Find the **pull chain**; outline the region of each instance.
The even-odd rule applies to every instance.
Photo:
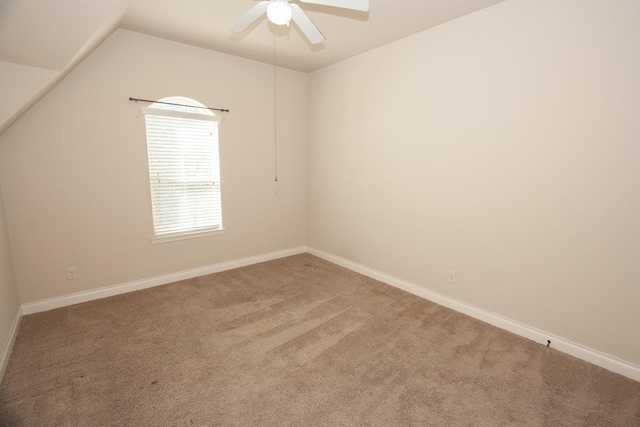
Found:
[[[276,36],[274,31],[273,36],[273,88],[274,122],[274,164],[275,182],[279,181],[278,180],[278,175],[277,152],[277,105],[276,98],[277,94],[276,87],[276,39],[275,41]]]

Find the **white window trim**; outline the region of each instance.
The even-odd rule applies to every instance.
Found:
[[[209,236],[214,235],[222,234],[227,230],[223,227],[217,227],[213,228],[209,228],[201,231],[194,231],[190,232],[169,234],[161,236],[156,236],[152,237],[152,243],[157,244],[175,241],[190,239]]]
[[[223,225],[210,227],[200,230],[195,230],[166,234],[158,236],[154,234],[151,239],[152,244],[157,244],[176,241],[216,235],[223,234],[226,230]],[[210,110],[203,114],[184,112],[172,110],[167,110],[159,108],[154,108],[142,107],[141,111],[144,116],[150,115],[174,117],[204,121],[211,121],[220,123],[221,117],[212,113]]]

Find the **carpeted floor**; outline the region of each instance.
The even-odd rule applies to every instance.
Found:
[[[640,426],[640,383],[610,372],[311,256],[305,254],[24,317],[0,392],[0,426],[492,426]]]

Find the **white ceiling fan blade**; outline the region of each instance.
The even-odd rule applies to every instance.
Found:
[[[299,0],[302,2],[306,3],[323,5],[354,10],[363,11],[365,12],[369,10],[369,0]]]
[[[240,33],[244,31],[254,22],[261,16],[266,13],[268,4],[271,3],[266,0],[258,3],[241,17],[230,29],[230,31],[236,33]]]
[[[290,3],[290,5],[292,12],[292,19],[312,44],[317,44],[322,42],[326,40],[324,36],[310,19],[300,7],[296,4]]]

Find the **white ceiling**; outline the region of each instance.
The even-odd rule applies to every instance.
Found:
[[[120,0],[102,0],[98,1],[74,0],[51,1],[43,0],[0,0],[0,61],[59,71],[63,69],[108,18]]]
[[[298,3],[326,37],[326,41],[319,45],[310,45],[294,24],[289,27],[279,27],[270,23],[264,16],[242,34],[229,33],[229,28],[248,10],[256,4],[257,0],[133,0],[122,22],[122,27],[132,30],[263,62],[273,63],[275,37],[276,63],[280,66],[304,72],[310,72],[347,58],[503,1],[499,0],[371,0],[369,13],[305,3]]]
[[[270,64],[274,62],[279,66],[303,72],[310,72],[457,18],[497,4],[504,0],[370,0],[370,11],[362,12],[305,3],[298,3],[326,37],[326,41],[317,45],[310,45],[294,24],[289,27],[276,27],[263,17],[241,34],[230,33],[229,29],[243,14],[256,4],[256,0],[0,0],[0,92],[4,98],[0,113],[0,135],[44,96],[119,27]]]
[[[120,26],[135,31],[234,55],[269,63],[273,62],[275,40],[277,65],[305,72],[309,72],[456,18],[499,3],[503,0],[370,0],[370,12],[360,12],[306,3],[299,3],[327,38],[321,45],[310,45],[295,26],[279,27],[269,23],[264,16],[243,34],[233,34],[228,30],[240,16],[256,4],[256,0],[41,0],[0,0],[0,61],[9,62],[61,71],[74,55],[112,14],[115,7],[125,11]]]

